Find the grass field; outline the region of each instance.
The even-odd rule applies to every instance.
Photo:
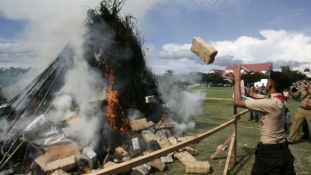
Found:
[[[259,140],[260,136],[258,123],[248,121],[249,115],[247,112],[238,122],[237,149],[237,163],[234,167],[230,164],[229,174],[236,175],[249,175],[254,161],[254,156],[255,148]],[[204,114],[196,118],[196,127],[188,134],[195,135],[205,132],[215,127],[232,118],[233,112],[233,101],[223,100],[206,100],[203,102]],[[225,129],[203,140],[194,146],[198,150],[199,154],[195,158],[200,161],[209,161],[212,167],[212,172],[209,174],[218,175],[223,174],[223,173],[228,151],[222,151],[215,159],[211,160],[210,156],[215,153],[217,146],[224,143],[231,134],[234,126],[230,126]],[[305,175],[310,174],[311,168],[311,144],[306,140],[299,140],[301,133],[298,134],[295,144],[289,146],[296,159],[294,164],[297,175]],[[232,98],[232,88],[228,87],[214,87],[210,88],[195,88],[206,92],[208,98]],[[170,164],[166,164],[166,168],[164,172],[149,172],[153,174],[178,175],[185,174],[185,166],[178,160]],[[288,100],[288,106],[290,110],[290,120],[288,123],[289,128],[294,118],[294,115],[299,103],[293,100]],[[239,109],[240,112],[245,109]],[[134,171],[130,174],[136,174]],[[286,136],[289,135],[287,131]]]
[[[231,119],[233,114],[233,107],[232,94],[232,87],[214,87],[208,88],[197,87],[193,90],[200,90],[206,92],[207,99],[203,102],[203,114],[195,119],[196,123],[195,128],[189,131],[188,135],[196,135],[207,131]],[[237,163],[234,167],[230,164],[229,174],[234,175],[249,175],[254,161],[254,151],[260,137],[258,123],[248,121],[249,115],[247,112],[238,122],[237,147]],[[232,134],[233,126],[230,126],[225,129],[209,137],[204,139],[197,144],[193,145],[200,153],[196,157],[197,160],[202,161],[209,161],[212,167],[212,172],[209,174],[216,175],[224,174],[223,173],[228,151],[222,151],[214,160],[210,160],[210,156],[215,153],[217,146],[225,142],[230,135]],[[306,140],[298,140],[302,133],[299,133],[297,138],[295,144],[289,146],[296,159],[294,164],[297,175],[305,175],[310,174],[311,168],[311,143]],[[151,171],[150,174],[173,175],[177,175],[186,174],[184,165],[179,161],[177,160],[172,163],[167,163],[164,172],[155,171]],[[290,110],[290,120],[288,124],[289,128],[294,119],[294,115],[299,103],[293,100],[288,100],[288,106]],[[130,174],[136,175],[141,174],[136,171],[132,171]],[[228,100],[217,100],[212,98],[219,98],[230,99]],[[238,112],[245,109],[239,108]],[[289,135],[287,131],[286,136]]]

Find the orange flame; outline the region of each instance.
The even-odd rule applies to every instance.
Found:
[[[162,112],[161,121],[164,122],[166,120],[167,116],[163,113]]]
[[[113,130],[118,131],[125,133],[128,133],[129,131],[129,126],[130,122],[129,119],[125,118],[125,116],[124,112],[121,107],[117,98],[118,93],[117,91],[112,89],[112,85],[114,84],[114,70],[108,68],[108,66],[106,66],[106,75],[110,84],[109,85],[107,96],[108,106],[106,107],[107,113],[108,111],[107,115],[108,119]],[[121,112],[122,118],[119,118],[116,114],[117,109],[119,111]],[[121,126],[122,127],[118,127],[117,125],[117,121]],[[117,120],[119,119],[120,121]]]

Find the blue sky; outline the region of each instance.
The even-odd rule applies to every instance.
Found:
[[[138,28],[145,40],[144,45],[148,67],[156,74],[162,74],[167,70],[173,70],[177,73],[202,72],[207,72],[212,69],[224,69],[226,65],[237,63],[250,63],[273,62],[275,71],[281,66],[290,65],[293,69],[301,71],[306,68],[311,68],[311,1],[307,0],[186,0],[127,0],[124,5],[121,14],[130,14],[136,18]],[[69,0],[65,1],[59,0],[50,1],[30,0],[26,1],[20,0],[0,0],[0,67],[27,67],[35,65],[44,68],[63,48],[81,26],[86,16],[87,8],[93,8],[99,5],[100,0]],[[192,38],[199,36],[219,51],[213,64],[207,65],[190,52]]]

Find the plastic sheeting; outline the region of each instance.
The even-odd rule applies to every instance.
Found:
[[[37,117],[33,122],[29,124],[23,132],[23,139],[29,142],[35,146],[38,147],[45,147],[59,145],[65,144],[69,144],[70,140],[66,138],[65,134],[52,122],[46,119],[44,115],[40,115],[42,116]]]

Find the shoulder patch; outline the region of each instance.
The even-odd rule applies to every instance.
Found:
[[[265,124],[264,123],[261,119],[259,123],[261,127]]]

